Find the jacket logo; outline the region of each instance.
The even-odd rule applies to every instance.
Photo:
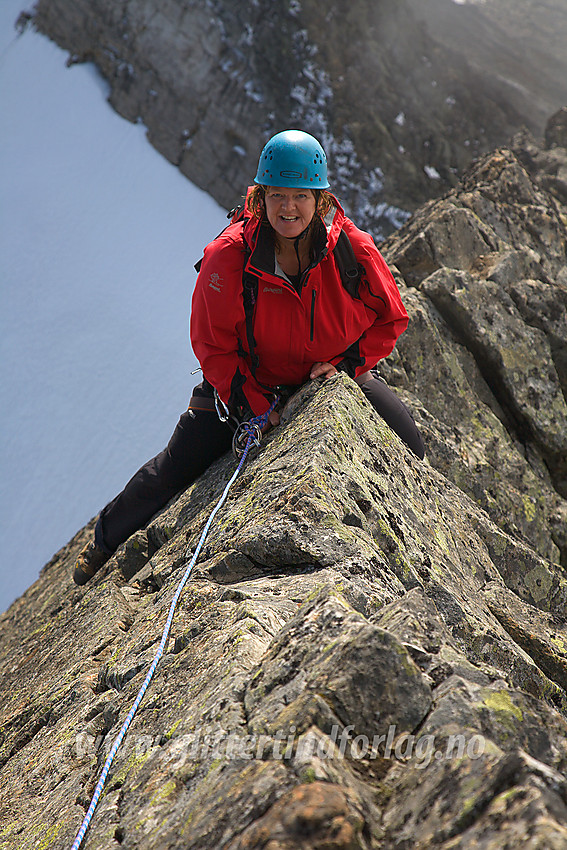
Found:
[[[264,294],[266,292],[270,292],[276,294],[281,294],[282,292],[282,288],[280,287],[271,287],[265,286],[263,290]]]
[[[222,286],[222,279],[217,272],[213,272],[209,278],[209,287],[214,288],[217,292],[221,292]]]

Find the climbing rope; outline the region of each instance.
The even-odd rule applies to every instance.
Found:
[[[241,424],[242,434],[246,434],[246,442],[239,455],[239,463],[212,512],[204,528],[194,553],[180,581],[171,603],[168,616],[159,646],[143,683],[128,715],[110,751],[103,768],[87,812],[73,844],[71,850],[79,850],[100,798],[112,763],[143,698],[165,649],[178,600],[195,564],[214,518],[226,499],[230,488],[240,473],[252,445],[259,444],[262,428],[267,424],[269,415],[276,406],[277,398],[265,414]]]

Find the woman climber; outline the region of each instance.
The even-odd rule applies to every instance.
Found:
[[[263,430],[279,425],[279,413],[272,407],[280,387],[297,388],[311,378],[327,378],[342,370],[355,380],[371,404],[420,459],[424,456],[424,443],[410,413],[388,386],[370,371],[390,353],[409,320],[393,277],[370,235],[360,230],[346,217],[337,199],[329,191],[326,154],[316,138],[300,130],[287,130],[272,137],[261,152],[254,186],[249,189],[243,210],[205,250],[193,296],[191,318],[191,342],[205,379],[196,387],[188,410],[182,415],[166,448],[138,470],[122,491],[100,513],[92,540],[81,551],[74,569],[74,582],[83,586],[131,534],[145,525],[175,494],[188,486],[231,446],[233,435],[230,419],[244,420],[270,412]],[[339,248],[346,241],[356,266],[356,279],[346,283]]]

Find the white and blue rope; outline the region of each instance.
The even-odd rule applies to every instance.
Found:
[[[156,668],[163,654],[169,635],[175,611],[179,598],[186,583],[189,578],[214,518],[226,499],[228,492],[244,465],[248,452],[255,440],[250,435],[238,465],[211,514],[202,533],[194,553],[180,581],[171,603],[167,620],[159,646],[143,683],[128,715],[110,751],[103,768],[89,807],[73,844],[71,850],[79,850],[100,798],[112,763],[142,700],[154,674]]]

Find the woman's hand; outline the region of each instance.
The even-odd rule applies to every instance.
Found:
[[[331,364],[327,362],[315,362],[312,367],[310,374],[310,378],[313,379],[323,376],[325,379],[329,378],[337,373],[337,369]]]
[[[268,419],[268,423],[263,427],[261,432],[264,436],[267,432],[271,427],[275,427],[279,424],[280,420],[280,414],[275,410],[269,414]]]

